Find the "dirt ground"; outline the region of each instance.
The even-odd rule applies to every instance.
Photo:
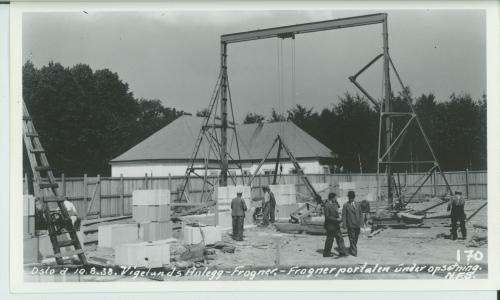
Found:
[[[485,278],[487,274],[488,253],[486,244],[475,247],[467,247],[472,236],[487,236],[487,230],[474,228],[473,223],[486,225],[487,215],[485,207],[467,223],[468,239],[455,241],[443,237],[450,234],[449,218],[436,219],[425,223],[423,227],[402,229],[386,228],[371,237],[369,232],[361,232],[358,244],[358,256],[324,258],[321,253],[324,246],[325,236],[319,235],[279,233],[274,226],[247,228],[244,233],[244,241],[238,242],[231,239],[229,231],[224,234],[223,241],[235,246],[235,253],[224,253],[218,249],[214,258],[197,267],[201,270],[206,267],[215,270],[226,270],[219,280],[235,280],[250,279],[232,276],[236,267],[242,270],[262,270],[268,268],[281,269],[273,276],[256,276],[250,280],[267,279],[421,279],[430,279],[436,276],[444,277],[446,275],[432,274],[428,272],[415,272],[368,274],[361,272],[336,276],[337,271],[330,274],[319,274],[305,275],[295,270],[306,267],[316,269],[325,267],[346,268],[366,265],[396,266],[401,265],[410,266],[414,264],[418,266],[453,265],[457,262],[457,251],[461,256],[460,265],[475,264],[482,265],[474,275],[474,278]],[[114,255],[112,249],[98,249],[94,244],[86,246],[87,257],[103,257],[112,260]],[[487,201],[484,200],[472,200],[467,203],[466,212],[469,216]],[[446,214],[446,204],[428,211],[428,217]],[[413,204],[410,206],[416,210],[432,206],[437,202],[432,201]],[[162,278],[162,280],[208,280],[202,276],[201,278],[183,276],[178,278]],[[94,280],[130,280],[130,277],[118,277],[94,278]],[[472,250],[476,256],[468,261],[466,259],[467,250]],[[349,243],[348,238],[343,237],[347,247]],[[133,280],[150,280],[138,277]],[[86,237],[91,238],[95,233]]]

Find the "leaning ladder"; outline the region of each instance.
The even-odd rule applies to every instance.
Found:
[[[62,265],[64,262],[63,258],[77,255],[82,264],[87,264],[87,260],[75,229],[64,203],[65,198],[59,194],[58,186],[47,158],[32,120],[27,109],[26,105],[23,100],[23,139],[33,175],[33,188],[36,200],[41,201],[43,214],[45,220],[47,224],[48,231],[54,254],[57,264]],[[57,227],[56,218],[58,214],[62,217],[65,226],[63,230]],[[66,251],[62,254],[60,250],[70,246],[74,247],[74,251]],[[58,237],[69,234],[69,240],[60,241]]]

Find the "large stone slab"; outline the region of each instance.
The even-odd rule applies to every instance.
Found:
[[[165,222],[155,222],[139,223],[139,240],[144,241],[154,241],[161,240],[169,238],[172,238],[173,223],[169,221]]]
[[[331,191],[330,186],[328,183],[312,183],[312,185],[316,192],[320,195],[322,200],[324,200],[328,199],[328,195]]]
[[[35,214],[35,198],[34,196],[29,194],[25,194],[24,196],[23,194],[23,216],[34,216]]]
[[[121,266],[131,266],[149,268],[159,268],[170,263],[170,240],[162,240],[164,241],[134,243],[117,245],[115,252],[115,264]]]
[[[23,216],[23,232],[25,236],[28,235],[34,235],[35,233],[35,216]]]
[[[354,190],[356,189],[356,185],[355,182],[339,182],[339,189],[342,190]]]
[[[274,195],[276,201],[276,205],[287,205],[296,203],[296,190],[295,185],[291,184],[284,184],[280,185],[269,185],[270,190],[271,190]]]
[[[290,219],[290,215],[298,209],[300,205],[296,203],[295,204],[291,204],[281,205],[276,206],[276,211],[275,213],[276,219]]]
[[[224,187],[217,187],[214,192],[214,197],[217,201],[219,206],[219,210],[231,210],[231,202],[237,195],[237,191],[240,190],[242,191],[242,196],[248,208],[250,208],[251,202],[251,187],[249,186],[238,185],[238,186],[231,185]]]
[[[225,226],[211,226],[199,227],[185,226],[183,229],[183,238],[185,243],[190,244],[197,244],[204,241],[206,245],[213,244],[222,240],[222,236],[221,227]]]
[[[139,242],[139,229],[138,224],[111,224],[109,225],[103,225],[98,227],[98,246],[100,247],[113,248],[117,245],[121,244]]]
[[[150,205],[133,205],[132,210],[133,220],[139,223],[144,222],[161,222],[170,221],[171,215],[171,209],[170,205],[156,205],[154,206]]]
[[[166,205],[171,203],[171,198],[170,191],[166,189],[154,189],[150,190],[134,190],[132,196],[132,205],[136,206],[143,205],[147,205],[145,206],[151,205],[155,206],[156,205]]]

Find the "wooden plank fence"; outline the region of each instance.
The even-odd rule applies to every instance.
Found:
[[[132,192],[137,189],[169,189],[172,193],[172,197],[174,201],[179,198],[179,193],[185,178],[181,176],[155,177],[104,177],[98,176],[89,178],[86,174],[82,177],[67,177],[63,175],[57,179],[62,194],[72,201],[81,217],[108,217],[126,215],[132,215]],[[487,199],[487,171],[469,171],[445,172],[445,176],[452,189],[461,191],[470,199]],[[376,197],[377,187],[376,174],[306,174],[311,183],[328,183],[335,191],[340,182],[355,182],[357,198],[362,199],[369,193]],[[446,185],[440,175],[435,173],[418,192],[423,195],[443,195],[446,190]],[[406,174],[399,174],[399,183],[406,188],[407,193],[414,191],[419,186],[419,180],[426,173],[418,173]],[[273,175],[258,175],[252,183],[252,197],[260,200],[263,196],[262,187],[270,184],[273,179]],[[279,177],[279,184],[296,184],[298,194],[307,195],[307,190],[300,177],[293,174],[286,174]],[[195,203],[202,202],[202,197],[203,181],[199,178],[191,178],[190,183],[190,200]],[[384,196],[387,184],[385,176],[380,176],[381,195]],[[28,194],[28,177],[24,176],[24,192]],[[242,184],[242,177],[236,177],[237,184]],[[211,181],[216,183],[219,178],[210,176]],[[244,181],[248,183],[250,176],[244,176]]]

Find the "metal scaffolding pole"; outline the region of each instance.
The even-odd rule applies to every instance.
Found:
[[[392,156],[391,149],[390,149],[392,141],[392,122],[391,115],[386,113],[391,112],[391,95],[390,70],[390,61],[388,39],[388,32],[387,15],[385,15],[384,22],[382,23],[383,29],[383,72],[384,92],[384,96],[381,114],[384,114],[382,119],[380,120],[385,122],[385,126],[383,134],[385,134],[385,145],[384,149],[387,151],[380,151],[383,152],[387,152],[387,160],[390,161]],[[392,170],[391,165],[386,165],[387,185],[387,196],[388,204],[392,205],[393,196],[392,189]],[[379,136],[379,140],[381,140],[382,136]],[[379,155],[379,164],[381,159]]]
[[[228,90],[227,81],[227,43],[221,41],[221,69],[222,73],[221,82],[221,140],[220,152],[221,164],[220,186],[227,186],[228,172],[227,143],[227,129],[228,125],[227,120],[227,94]]]

